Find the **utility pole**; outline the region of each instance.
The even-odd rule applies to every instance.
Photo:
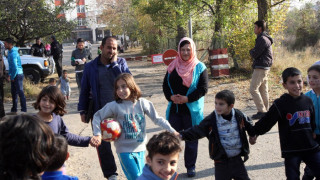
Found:
[[[188,16],[190,17],[189,20],[188,24],[189,28],[189,36],[192,40],[193,39],[192,34],[192,20],[191,15]]]

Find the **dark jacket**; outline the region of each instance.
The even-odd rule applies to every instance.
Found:
[[[71,59],[71,65],[74,66],[75,66],[75,71],[83,71],[84,67],[84,65],[90,61],[88,60],[92,60],[92,56],[90,50],[86,48],[84,48],[81,50],[77,48],[77,49],[72,52]],[[76,64],[75,60],[78,59],[82,59],[85,58],[86,60],[85,64],[80,64]]]
[[[254,48],[250,50],[250,54],[251,56],[254,60],[252,66],[254,69],[258,68],[265,69],[269,69],[271,66],[273,62],[272,52],[272,48],[273,40],[266,32],[263,32],[257,36],[256,43]]]
[[[31,48],[31,55],[40,57],[44,57],[43,56],[45,52],[45,47],[42,42],[39,46],[38,44],[33,44]]]
[[[195,126],[184,131],[178,132],[182,135],[182,139],[190,141],[199,139],[205,137],[209,138],[209,152],[210,158],[216,161],[220,161],[223,160],[228,159],[227,155],[221,143],[218,130],[215,111],[213,111],[210,115],[205,118],[199,125]],[[235,112],[235,117],[238,123],[239,133],[242,145],[241,152],[240,156],[244,156],[244,161],[248,160],[249,149],[249,145],[245,131],[247,131],[251,136],[255,136],[252,132],[252,128],[253,124],[251,119],[243,114],[240,110],[234,108]]]
[[[62,53],[62,45],[56,40],[54,40],[51,44],[51,50],[50,48],[51,54],[52,56],[57,57],[61,55]]]
[[[254,129],[253,127],[254,134],[261,135],[267,132],[278,122],[279,136],[282,155],[284,158],[291,155],[295,155],[295,153],[307,152],[316,151],[319,149],[319,145],[313,138],[313,133],[315,128],[314,109],[313,103],[311,99],[303,94],[297,98],[293,98],[290,94],[283,94],[280,98],[276,99],[265,116],[257,122],[255,124]]]
[[[1,54],[0,55],[0,79],[4,78],[5,76],[5,68],[4,61]]]

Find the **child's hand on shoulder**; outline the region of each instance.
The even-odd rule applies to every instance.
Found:
[[[101,136],[97,135],[98,136],[93,136],[90,140],[90,145],[94,147],[96,147],[100,146],[101,142]]]
[[[251,137],[250,135],[249,139],[249,143],[252,145],[254,145],[256,143],[257,137],[258,136],[256,136]]]

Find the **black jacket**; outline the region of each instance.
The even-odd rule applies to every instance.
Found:
[[[296,153],[315,151],[319,150],[319,145],[313,138],[313,132],[315,128],[315,121],[314,108],[312,100],[308,97],[303,94],[297,98],[293,98],[290,94],[283,94],[280,98],[276,99],[265,116],[256,123],[253,129],[254,133],[258,135],[261,135],[267,132],[278,122],[279,135],[282,154],[282,157],[287,157],[291,155],[296,155]]]
[[[265,32],[263,32],[257,36],[256,43],[254,48],[250,50],[250,54],[253,59],[254,59],[252,67],[255,69],[256,68],[262,68],[262,69],[271,67],[272,63],[273,63],[272,50],[273,39]]]
[[[43,56],[45,52],[45,47],[42,42],[39,46],[38,44],[33,44],[31,48],[31,55],[40,57],[44,57]]]
[[[62,45],[56,40],[54,40],[51,44],[51,50],[50,48],[51,52],[51,55],[57,57],[61,55],[62,53]]]
[[[220,161],[223,160],[228,159],[226,152],[221,143],[218,131],[216,120],[216,115],[214,110],[210,115],[205,118],[199,125],[195,126],[184,131],[178,132],[182,135],[182,139],[190,141],[199,139],[205,137],[209,138],[209,152],[210,158],[216,161]],[[244,156],[244,161],[248,160],[249,149],[249,145],[247,137],[245,131],[247,131],[251,136],[255,136],[252,132],[252,126],[253,128],[252,120],[248,117],[243,114],[240,110],[235,109],[235,117],[238,123],[239,132],[242,145],[241,152],[240,156]]]

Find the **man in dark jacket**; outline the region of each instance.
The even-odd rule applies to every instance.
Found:
[[[61,77],[62,73],[62,57],[63,59],[62,52],[63,52],[62,49],[62,45],[56,40],[55,36],[51,36],[51,55],[52,55],[55,62],[56,69],[59,77]]]
[[[32,45],[31,50],[31,55],[40,57],[44,57],[43,56],[45,52],[45,47],[41,41],[40,38],[36,38],[36,43]]]
[[[258,112],[251,117],[254,119],[259,119],[263,117],[267,111],[269,107],[268,83],[268,74],[273,61],[272,53],[272,49],[273,39],[265,32],[266,28],[266,23],[263,21],[255,21],[255,27],[254,32],[257,36],[256,43],[254,48],[250,50],[250,55],[254,60],[252,65],[253,69],[252,79],[250,85],[250,92],[253,98],[253,100],[257,108]]]
[[[0,119],[4,117],[5,116],[4,105],[4,90],[3,90],[5,75],[5,67],[3,59],[2,54],[0,53]],[[0,52],[3,51],[1,50],[5,47],[0,46]]]

